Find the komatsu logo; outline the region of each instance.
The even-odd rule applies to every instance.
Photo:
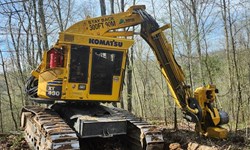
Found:
[[[106,40],[94,39],[90,38],[89,41],[90,44],[104,45],[107,46],[122,47],[124,45],[122,44],[124,43],[113,40]]]

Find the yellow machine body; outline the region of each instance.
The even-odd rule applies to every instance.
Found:
[[[99,17],[86,19],[77,23],[60,33],[58,42],[48,51],[45,52],[41,63],[36,70],[32,71],[32,77],[26,89],[31,98],[44,102],[47,100],[52,101],[58,100],[69,101],[86,101],[109,102],[118,102],[122,88],[123,82],[128,48],[135,42],[128,37],[137,34],[127,28],[140,24],[141,26],[140,36],[149,44],[156,57],[176,104],[182,109],[184,116],[188,121],[195,122],[197,126],[197,131],[210,136],[220,138],[225,138],[228,131],[219,126],[228,123],[229,118],[227,113],[216,108],[212,105],[216,100],[216,94],[217,90],[214,85],[210,85],[198,88],[193,92],[190,87],[185,82],[185,77],[181,68],[178,64],[175,59],[173,50],[165,35],[164,30],[170,28],[169,24],[159,27],[158,23],[145,10],[145,5],[131,6],[126,12]]]

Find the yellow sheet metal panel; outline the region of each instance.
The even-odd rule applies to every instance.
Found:
[[[133,40],[127,39],[122,39],[107,37],[96,36],[92,36],[76,34],[69,34],[66,32],[62,33],[60,33],[59,39],[59,43],[62,44],[66,43],[69,44],[75,44],[89,46],[93,46],[101,48],[108,48],[123,49],[127,49],[132,46],[132,45],[134,42]]]
[[[63,78],[64,74],[64,69],[62,68],[56,68],[54,69],[48,70],[42,73],[40,73],[38,83],[38,96],[42,98],[48,98],[47,94],[48,94],[49,89],[48,88],[49,86],[52,87],[56,84],[57,85],[58,85],[55,81],[55,80]],[[49,84],[50,82],[50,86]],[[59,86],[61,86],[60,84]],[[61,92],[60,93],[61,95]]]
[[[219,127],[208,127],[207,130],[207,136],[209,137],[223,139],[227,138],[228,134],[228,131],[226,129]]]
[[[103,35],[109,31],[115,29],[127,27],[136,25],[143,22],[143,21],[140,15],[138,14],[133,13],[134,10],[141,9],[145,9],[145,6],[143,5],[137,5],[139,6],[131,7],[125,12],[109,15],[93,18],[89,18],[80,22],[76,23],[67,29],[65,32],[72,33],[84,34],[89,35],[98,35],[102,36]]]

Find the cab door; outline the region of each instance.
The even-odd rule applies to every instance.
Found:
[[[90,47],[81,45],[76,45],[72,44],[70,50],[69,65],[68,63],[69,69],[68,76],[68,80],[66,84],[67,86],[65,90],[66,92],[66,99],[70,99],[75,100],[83,99],[83,100],[87,99],[87,96],[88,92],[86,86],[87,88],[89,73],[89,61],[90,51]]]
[[[93,49],[92,56],[92,62],[90,90],[90,94],[95,94],[112,95],[113,81],[113,77],[116,76],[120,76],[122,61],[123,56],[123,52],[119,51],[107,50],[97,49]]]

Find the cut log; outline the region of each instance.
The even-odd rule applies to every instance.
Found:
[[[169,145],[169,149],[172,150],[184,150],[180,147],[182,146],[178,143],[172,143]]]
[[[187,150],[218,150],[218,148],[211,146],[213,147],[209,146],[208,146],[196,143],[189,142]]]

